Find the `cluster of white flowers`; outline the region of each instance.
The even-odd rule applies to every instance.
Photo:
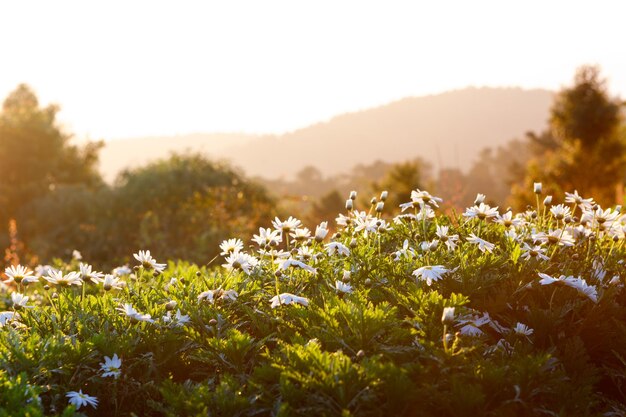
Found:
[[[330,236],[328,221],[316,225],[314,234],[293,216],[283,220],[276,217],[268,228],[261,227],[251,240],[254,244],[247,254],[243,240],[236,238],[225,240],[219,246],[228,278],[240,273],[249,280],[267,276],[274,280],[271,294],[264,294],[263,299],[272,309],[290,305],[294,308],[308,307],[315,301],[291,292],[300,293],[312,281],[325,283],[336,297],[352,297],[362,289],[352,276],[359,271],[359,243],[365,241],[373,248],[393,260],[406,276],[425,288],[444,284],[458,278],[463,256],[453,256],[463,250],[466,257],[473,256],[488,260],[515,247],[516,258],[511,261],[533,266],[533,271],[553,271],[551,260],[557,252],[566,253],[582,242],[607,238],[613,241],[626,240],[626,215],[622,215],[619,209],[602,209],[591,198],[582,198],[577,191],[566,193],[564,203],[553,205],[551,195],[543,199],[543,215],[539,207],[515,215],[510,209],[501,214],[498,207],[492,207],[485,202],[486,196],[480,193],[473,204],[457,219],[436,218],[435,212],[444,200],[422,190],[414,190],[409,201],[400,205],[402,213],[387,221],[382,214],[388,193],[381,194],[380,202],[374,198],[369,212],[356,210],[356,192],[352,192],[346,203],[347,212],[336,217],[337,233]],[[41,301],[24,293],[28,285],[39,282],[60,291],[75,287],[91,285],[102,286],[103,291],[122,290],[137,278],[128,266],[117,267],[109,274],[97,271],[90,265],[81,261],[83,256],[75,251],[73,265],[78,264],[78,271],[61,270],[42,265],[33,271],[19,264],[5,269],[3,282],[11,292],[11,311],[0,312],[0,327],[18,321]],[[490,332],[498,335],[497,349],[511,349],[506,337],[519,342],[532,341],[534,330],[522,322],[508,322],[504,327],[486,313],[446,307],[442,315],[442,323],[458,335],[466,337],[480,337]],[[553,285],[575,289],[583,303],[599,303],[607,287],[622,282],[618,272],[609,279],[601,261],[594,259],[594,272],[583,277],[561,275],[557,277],[540,272],[538,285],[527,284],[529,288]],[[191,316],[183,314],[176,301],[166,303],[166,312],[163,316],[159,307],[139,302],[140,309],[156,316],[140,312],[127,300],[118,300],[117,312],[132,323],[146,322],[164,329],[173,329],[190,324]],[[224,306],[245,298],[245,288],[230,288],[236,280],[225,279],[221,286],[192,294],[198,301],[217,306]],[[146,249],[132,255],[140,264],[133,269],[158,274],[164,271],[166,264],[157,262]],[[100,363],[103,377],[120,378],[122,361],[116,354]],[[78,408],[89,405],[96,408],[99,400],[80,391],[67,392],[68,401]],[[404,231],[401,245],[380,248],[385,234],[394,229]],[[174,292],[183,286],[183,280],[171,277],[164,287],[166,292]],[[538,195],[543,189],[538,182],[533,189]],[[331,268],[320,267],[322,260]],[[488,222],[497,226],[487,228]]]

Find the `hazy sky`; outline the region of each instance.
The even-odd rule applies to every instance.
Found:
[[[61,119],[76,135],[93,139],[199,132],[235,131],[257,133],[289,131],[346,112],[376,106],[407,96],[430,94],[471,85],[536,87],[556,89],[571,81],[576,67],[585,63],[600,64],[612,92],[626,99],[626,1],[502,1],[317,1],[112,1],[0,1],[0,95],[2,99],[22,81],[33,87],[43,103],[55,102],[62,106]]]

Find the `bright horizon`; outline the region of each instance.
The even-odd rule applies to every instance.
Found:
[[[581,1],[527,2],[516,4],[495,1],[393,2],[377,3],[360,1],[300,3],[285,1],[251,2],[204,2],[122,1],[92,2],[68,1],[27,1],[0,4],[0,39],[4,40],[0,74],[0,96],[3,100],[20,82],[33,87],[42,104],[60,104],[59,120],[80,139],[113,139],[207,132],[282,133],[325,120],[339,114],[379,106],[405,97],[429,95],[472,86],[538,88],[556,90],[571,83],[577,67],[584,64],[600,64],[611,94],[626,98],[626,59],[623,55],[623,18],[626,14],[626,4],[616,1],[595,1],[593,8]]]

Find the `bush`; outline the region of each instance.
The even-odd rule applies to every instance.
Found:
[[[0,400],[0,411],[10,416],[20,407],[32,407],[31,415],[73,413],[66,394],[75,390],[98,399],[97,407],[81,404],[78,411],[91,415],[271,415],[360,416],[421,415],[426,416],[625,415],[626,296],[623,277],[625,216],[612,209],[603,210],[576,195],[567,195],[568,205],[548,206],[513,215],[479,203],[457,218],[435,214],[438,199],[425,192],[414,191],[402,214],[391,219],[354,210],[338,216],[339,232],[328,239],[321,224],[312,234],[296,219],[275,220],[269,229],[260,229],[249,247],[235,239],[222,243],[223,267],[210,267],[181,262],[158,263],[149,253],[136,253],[139,264],[133,272],[116,270],[117,276],[104,276],[75,261],[53,265],[61,272],[41,272],[42,276],[25,286],[24,271],[7,270],[9,290],[1,301],[7,311],[0,313],[0,381],[8,394]]]

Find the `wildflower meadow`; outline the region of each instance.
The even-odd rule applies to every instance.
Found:
[[[488,205],[481,193],[465,212],[443,214],[441,198],[416,189],[399,208],[386,206],[387,191],[373,199],[368,207],[360,207],[354,191],[347,200],[345,211],[329,221],[308,227],[295,217],[269,219],[249,240],[227,239],[220,246],[221,255],[201,265],[168,261],[144,248],[137,248],[130,263],[105,273],[75,250],[72,258],[38,266],[12,265],[5,270],[0,305],[0,416],[86,415],[93,416],[626,416],[626,294],[624,287],[626,220],[619,207],[604,208],[575,191],[561,196],[543,196],[541,184],[535,184],[536,204],[521,213]]]

